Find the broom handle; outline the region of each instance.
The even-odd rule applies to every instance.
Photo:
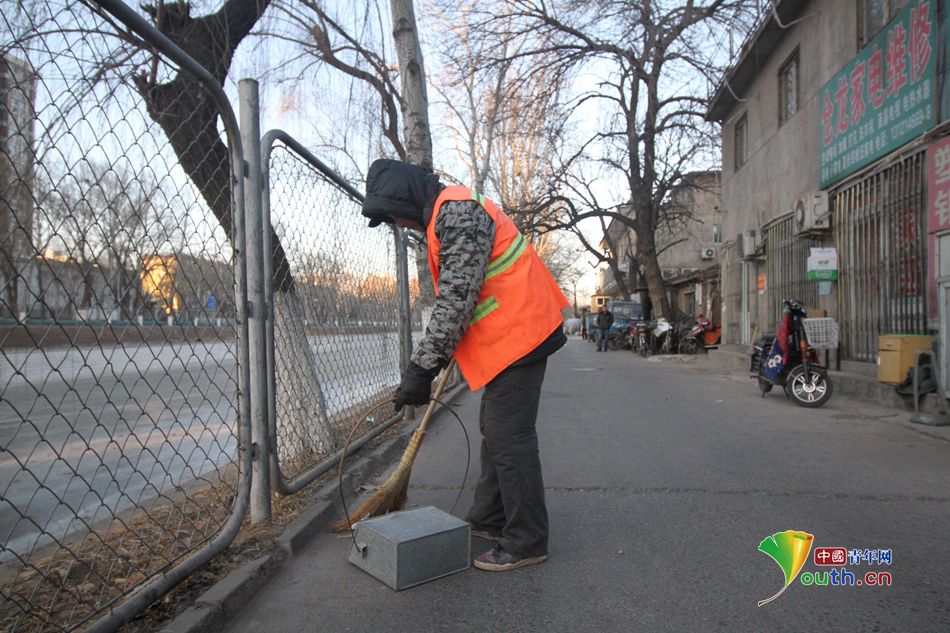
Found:
[[[416,432],[424,432],[431,418],[434,413],[437,402],[441,397],[447,385],[449,377],[454,369],[456,362],[453,357],[450,362],[443,371],[441,377],[438,382],[436,387],[436,391],[434,395],[430,400],[426,412]]]

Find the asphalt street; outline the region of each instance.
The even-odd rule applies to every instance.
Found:
[[[590,344],[574,339],[549,362],[538,426],[551,526],[550,559],[541,565],[502,574],[469,570],[397,593],[345,561],[351,541],[338,535],[322,535],[291,560],[223,629],[232,633],[299,631],[488,631],[846,631],[943,632],[950,631],[950,433],[923,432],[905,423],[907,414],[837,397],[819,411],[799,408],[777,393],[761,399],[752,380],[704,365],[640,358],[628,352],[596,353]],[[813,533],[815,546],[892,550],[892,565],[858,564],[852,572],[889,571],[892,586],[804,586],[796,579],[778,600],[759,608],[756,603],[780,590],[785,580],[777,563],[756,549],[764,537],[789,529]],[[454,419],[442,414],[431,429],[413,470],[409,505],[432,505],[449,510],[461,484],[466,452],[463,436]],[[455,406],[472,436],[472,470],[456,514],[463,517],[477,473],[477,394],[464,394]],[[473,539],[473,554],[488,548],[488,543]],[[810,558],[803,571],[818,571]]]
[[[216,480],[215,470],[237,463],[237,352],[232,341],[212,341],[92,347],[38,348],[2,351],[0,362],[0,563],[71,534],[80,534],[134,508],[147,510],[175,488],[207,485],[198,479]],[[398,383],[398,339],[396,333],[310,337],[328,413],[332,415],[362,402],[367,396]]]

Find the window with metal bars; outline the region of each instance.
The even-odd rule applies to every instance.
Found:
[[[863,48],[892,19],[908,4],[909,0],[858,0],[857,7],[858,47]]]
[[[778,73],[779,113],[778,112],[779,125],[783,124],[792,118],[799,109],[799,52],[797,48],[783,64]]]
[[[899,163],[865,178],[836,193],[833,198],[834,230],[838,254],[839,277],[837,297],[843,359],[874,362],[878,352],[878,337],[884,334],[926,334],[926,270],[925,213],[926,153],[921,151]]]

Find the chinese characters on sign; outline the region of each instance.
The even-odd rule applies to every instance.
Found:
[[[893,557],[892,549],[851,549],[847,551],[848,564],[853,566],[862,564],[862,562],[872,565],[891,565]]]
[[[938,258],[939,254],[936,245],[937,235],[950,230],[950,138],[946,138],[931,145],[927,150],[928,174],[928,216],[929,248],[928,253],[931,260],[928,278],[929,288],[928,315],[932,318],[938,318],[938,311],[936,285],[936,272],[939,268]]]
[[[934,67],[937,53],[935,0],[911,0],[902,12],[823,87],[820,99],[820,181],[823,188],[890,152],[929,129],[935,124],[936,112],[934,94],[936,87]]]
[[[847,550],[842,547],[820,547],[815,548],[813,558],[815,565],[824,566],[841,566],[845,565],[846,561]]]

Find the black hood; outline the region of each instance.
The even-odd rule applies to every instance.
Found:
[[[369,226],[374,227],[384,222],[393,223],[393,218],[398,217],[418,222],[421,226],[425,226],[436,198],[443,188],[439,180],[438,176],[416,165],[396,160],[378,159],[370,166],[366,181],[366,194],[361,215],[370,219]]]

